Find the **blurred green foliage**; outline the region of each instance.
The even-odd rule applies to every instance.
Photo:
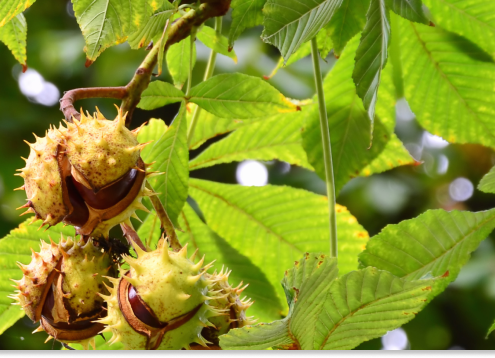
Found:
[[[466,178],[476,187],[482,177],[495,163],[495,156],[492,150],[478,145],[446,145],[431,140],[413,118],[409,118],[401,105],[395,132],[421,165],[404,167],[371,177],[354,179],[345,186],[338,198],[338,203],[346,206],[371,235],[378,233],[384,226],[417,216],[428,209],[440,208],[478,211],[495,207],[495,196],[475,190],[468,200],[461,202],[454,201],[449,194],[449,187],[453,180],[460,177]],[[125,85],[145,55],[145,50],[131,51],[127,43],[106,50],[91,67],[85,69],[84,41],[71,10],[71,4],[65,0],[54,0],[50,4],[39,2],[25,12],[28,25],[27,55],[29,68],[37,70],[47,81],[54,83],[61,92],[75,88],[84,87]],[[489,237],[475,253],[458,278],[446,291],[436,298],[412,321],[403,327],[408,335],[411,349],[495,349],[495,335],[485,339],[485,334],[495,317],[495,240]],[[17,81],[21,68],[5,46],[0,45],[0,192],[0,237],[4,236],[22,221],[15,208],[24,204],[25,193],[12,190],[22,185],[22,179],[12,175],[24,164],[20,156],[28,157],[29,149],[22,139],[33,141],[32,133],[42,136],[50,124],[57,124],[63,118],[57,104],[49,107],[33,103],[21,93]],[[256,76],[268,75],[276,65],[279,57],[275,48],[260,41],[261,27],[248,30],[236,43],[235,48],[240,63],[234,64],[231,59],[219,55],[216,72],[241,72]],[[314,91],[310,59],[306,58],[281,70],[269,81],[290,98],[304,99],[311,97]],[[30,334],[37,327],[25,317],[0,336],[0,349],[60,349],[60,343],[44,343],[46,333]],[[279,185],[285,184],[323,194],[326,187],[316,174],[302,168],[290,167],[280,162],[268,162],[269,183]],[[226,183],[236,183],[236,162],[194,171],[191,176]],[[151,112],[136,110],[133,121],[134,128],[152,117],[162,118],[169,124],[177,112],[177,105],[171,105]],[[197,41],[197,60],[192,83],[201,81],[209,51]],[[107,117],[112,118],[115,112],[111,100],[88,100],[77,104],[91,111],[96,104]],[[361,349],[380,349],[382,343],[378,339],[362,344]],[[329,71],[335,60],[330,54],[322,71]],[[226,16],[224,35],[228,34],[230,17]],[[170,77],[165,70],[160,80],[170,81]],[[201,152],[204,145],[191,153],[191,158]]]

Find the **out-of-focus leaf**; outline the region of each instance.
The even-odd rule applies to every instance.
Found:
[[[246,159],[267,160],[276,159],[313,170],[307,160],[306,154],[302,146],[301,130],[302,124],[302,115],[298,112],[294,113],[278,115],[271,118],[256,122],[238,129],[222,140],[213,144],[191,161],[189,165],[191,170],[203,168],[223,163],[229,163],[233,161],[241,161]]]
[[[189,37],[169,47],[166,54],[166,60],[169,72],[173,79],[175,86],[180,90],[186,82],[189,76],[190,58],[190,54],[191,50]],[[192,65],[194,66],[196,62],[196,47],[194,44],[193,49]]]
[[[408,20],[419,23],[425,24],[429,24],[429,21],[425,15],[422,6],[422,0],[390,0],[390,9],[400,16]]]
[[[184,94],[181,90],[166,82],[160,81],[155,81],[150,83],[147,89],[142,93],[138,108],[147,110],[151,110],[162,107],[168,104],[172,103],[179,102],[184,99]]]
[[[388,271],[397,276],[402,277],[409,281],[416,280],[427,275],[435,277],[443,276],[446,278],[439,280],[434,290],[435,295],[444,290],[446,286],[456,278],[462,266],[466,264],[471,254],[495,227],[495,209],[479,212],[455,211],[449,212],[440,209],[428,211],[413,219],[404,221],[395,225],[389,225],[380,233],[369,240],[365,251],[358,256],[362,265],[371,266]]]
[[[20,14],[32,5],[36,0],[3,0],[1,4],[0,11],[0,27],[3,27],[5,25],[15,17]]]
[[[249,119],[259,117],[267,117],[274,114],[292,112],[300,109],[283,96],[280,92],[265,81],[259,78],[239,73],[230,73],[215,76],[199,84],[191,89],[190,100],[209,112],[219,117],[238,119]]]
[[[456,33],[472,41],[489,53],[495,59],[495,18],[493,15],[495,12],[495,2],[483,0],[465,0],[461,1],[453,0],[423,0],[430,10],[433,16],[434,23],[446,30]]]
[[[262,24],[263,20],[263,15],[262,10],[266,0],[232,0],[231,6],[233,10],[232,15],[232,21],[229,34],[229,47],[233,47],[234,41],[243,33],[246,28],[254,27]]]
[[[154,190],[159,193],[159,197],[173,224],[177,226],[178,217],[187,198],[188,192],[187,182],[189,175],[188,163],[189,157],[189,152],[187,146],[187,122],[185,118],[185,104],[183,104],[172,124],[164,133],[160,133],[161,131],[152,132],[153,126],[160,126],[156,122],[144,127],[138,137],[139,140],[152,138],[156,140],[149,145],[150,149],[141,155],[146,164],[156,161],[151,170],[162,172],[165,174],[154,177],[148,179]]]
[[[264,20],[264,30],[262,36],[263,41],[270,43],[279,49],[286,62],[290,57],[303,43],[312,39],[318,32],[322,28],[328,23],[342,2],[342,0],[309,0],[305,1],[293,0],[268,0],[263,10]]]
[[[229,51],[228,39],[222,35],[218,36],[216,32],[213,28],[207,26],[203,26],[197,34],[197,38],[206,46],[218,53],[228,57],[232,59],[237,64],[237,57],[235,51],[232,49]]]
[[[27,28],[27,24],[24,16],[22,13],[13,18],[12,20],[2,27],[0,27],[0,41],[4,43],[9,49],[12,53],[18,62],[25,66],[26,66],[26,48]]]
[[[178,232],[179,239],[182,245],[188,244],[190,249],[198,249],[198,255],[195,256],[197,261],[204,255],[207,262],[215,260],[215,268],[218,272],[223,267],[232,271],[229,277],[229,283],[234,287],[241,283],[249,284],[248,288],[243,291],[243,294],[253,299],[255,303],[251,306],[247,312],[248,316],[254,315],[258,319],[263,322],[269,322],[280,318],[280,314],[283,309],[282,303],[277,296],[274,288],[265,275],[259,268],[255,266],[249,258],[235,249],[225,240],[213,231],[205,224],[201,220],[190,206],[186,203],[179,219],[180,226],[184,229],[184,233]]]
[[[495,167],[494,167],[483,177],[478,186],[478,189],[484,192],[489,193],[495,193]]]
[[[375,108],[382,69],[384,68],[387,60],[390,31],[389,11],[386,5],[386,0],[371,0],[371,4],[367,14],[367,21],[364,29],[362,33],[360,44],[356,52],[355,65],[352,76],[356,85],[357,93],[362,100],[372,125],[375,117]]]
[[[61,235],[74,237],[75,231],[73,227],[69,226],[64,228],[62,223],[52,227],[45,231],[38,231],[39,225],[43,222],[40,220],[31,225],[27,224],[32,220],[28,219],[17,228],[11,231],[7,236],[0,240],[0,335],[18,320],[24,316],[24,311],[17,306],[12,305],[15,301],[7,297],[15,292],[15,288],[13,288],[11,279],[20,280],[23,275],[16,263],[29,264],[32,256],[31,249],[38,252],[40,248],[40,240],[50,243],[49,236],[57,243]]]
[[[327,252],[329,249],[328,198],[302,190],[283,186],[247,187],[217,183],[195,179],[190,179],[189,193],[198,204],[209,227],[222,237],[234,248],[251,259],[254,265],[264,272],[270,282],[276,289],[281,299],[283,294],[278,282],[284,271],[288,267],[305,252]],[[368,238],[366,231],[358,224],[356,219],[342,206],[336,206],[339,237],[339,254],[342,266],[338,268],[344,273],[357,268],[356,254],[363,250]]]
[[[152,10],[148,0],[135,0],[131,2],[122,2],[118,0],[72,0],[74,10],[77,21],[85,39],[86,45],[84,49],[87,57],[86,65],[89,66],[108,47],[119,44],[125,41],[129,35],[133,33],[146,24]]]
[[[481,50],[476,51],[469,42],[459,36],[435,27],[423,26],[398,18],[402,50],[401,55],[404,77],[404,88],[406,97],[420,124],[433,134],[440,136],[450,142],[461,143],[477,143],[495,148],[495,123],[492,119],[495,115],[495,63],[488,61],[486,53]],[[469,52],[462,49],[471,45]]]

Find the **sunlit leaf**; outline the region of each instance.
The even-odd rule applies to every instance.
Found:
[[[254,265],[261,269],[275,288],[280,298],[284,296],[279,285],[279,279],[283,274],[285,268],[292,266],[293,261],[298,259],[304,252],[315,251],[329,252],[328,202],[326,198],[303,190],[282,186],[247,187],[217,183],[195,179],[190,179],[189,193],[198,204],[209,227],[222,237],[234,248],[251,259]],[[336,206],[339,237],[339,256],[341,260],[340,271],[344,273],[357,268],[356,254],[363,250],[369,236],[353,216],[342,206]]]
[[[15,17],[31,6],[36,0],[3,0],[1,4],[0,11],[0,27],[2,27],[10,21]]]
[[[495,65],[485,52],[475,48],[463,38],[435,27],[419,25],[397,18],[400,30],[405,95],[420,124],[433,134],[440,136],[450,142],[461,143],[478,143],[487,146],[495,147],[495,123],[492,119],[495,115],[495,92],[493,84],[495,80]],[[467,45],[470,51],[465,51]]]
[[[232,47],[235,40],[243,33],[246,28],[254,27],[263,23],[263,15],[262,10],[266,0],[233,0],[231,4],[232,12],[232,21],[229,34],[229,46]]]
[[[166,55],[166,60],[169,72],[173,79],[174,84],[177,88],[181,89],[186,82],[189,76],[190,60],[191,47],[189,38],[186,38],[178,43],[174,44],[168,48]],[[193,49],[192,65],[194,66],[196,62],[196,47],[194,44]]]
[[[493,15],[495,12],[495,2],[483,0],[422,0],[432,12],[434,23],[446,30],[454,32],[467,38],[475,43],[486,51],[495,59],[495,18]]]
[[[264,119],[259,118],[255,119],[240,119],[220,118],[206,111],[201,111],[197,123],[195,130],[189,144],[189,149],[196,149],[206,141],[219,135],[224,134],[253,123]],[[188,121],[188,126],[192,119],[192,115],[196,106],[197,105],[192,104],[191,111],[186,114]]]
[[[212,166],[217,164],[226,163],[248,159],[265,160],[271,160],[276,159],[306,168],[313,169],[307,161],[306,154],[302,146],[301,130],[302,124],[302,116],[300,112],[294,112],[296,113],[277,115],[271,118],[256,122],[238,129],[222,140],[213,144],[190,162],[190,170],[198,169]]]
[[[366,13],[370,4],[370,0],[343,0],[342,4],[330,21],[327,27],[331,30],[330,35],[334,45],[334,51],[337,56],[341,55],[348,41],[349,41],[357,34],[362,31],[366,23]]]
[[[75,232],[74,228],[69,226],[64,228],[62,223],[52,227],[45,231],[37,231],[42,222],[40,220],[31,225],[27,224],[32,220],[28,219],[17,228],[11,231],[7,236],[0,240],[0,335],[18,320],[24,316],[24,311],[20,309],[18,305],[12,305],[15,301],[6,296],[14,294],[15,288],[12,287],[13,283],[10,279],[14,279],[18,280],[22,278],[22,272],[18,267],[16,263],[29,264],[31,260],[31,248],[38,252],[40,249],[40,239],[49,242],[49,236],[57,243],[61,235],[74,237]]]
[[[252,263],[251,259],[235,249],[225,240],[213,231],[205,224],[201,220],[190,206],[186,204],[180,216],[179,222],[185,233],[178,232],[179,239],[182,245],[188,244],[188,247],[192,250],[198,249],[197,261],[204,255],[207,262],[215,260],[215,265],[211,272],[214,270],[220,271],[223,267],[232,271],[229,277],[229,283],[234,287],[241,283],[249,284],[248,288],[243,291],[243,294],[253,299],[256,302],[251,306],[247,312],[247,316],[254,316],[263,322],[268,322],[279,318],[283,308],[282,304],[276,294],[273,286],[267,279],[264,273]]]
[[[434,277],[445,276],[435,288],[434,293],[437,294],[456,278],[462,266],[466,264],[471,254],[495,227],[495,209],[479,212],[455,211],[448,212],[440,209],[428,211],[413,219],[407,220],[395,225],[389,225],[383,229],[381,233],[371,238],[364,252],[359,255],[360,262],[365,266],[371,266],[388,271],[397,276],[402,277],[410,281],[418,279],[426,275],[430,275]]]
[[[375,116],[375,107],[377,99],[378,89],[380,83],[381,71],[385,66],[388,55],[388,49],[390,33],[389,11],[386,5],[386,0],[371,0],[371,4],[367,14],[367,21],[361,37],[361,41],[357,50],[355,59],[356,63],[352,76],[356,85],[357,93],[363,101],[364,106],[373,125],[373,121]]]
[[[304,1],[294,0],[268,0],[263,10],[265,28],[262,35],[262,39],[266,42],[271,43],[279,49],[286,62],[290,57],[303,43],[312,39],[318,32],[324,26],[329,22],[336,10],[342,2],[342,0],[308,0]]]
[[[330,350],[352,349],[365,341],[379,337],[411,320],[425,305],[434,280],[426,280],[408,281],[372,267],[351,272],[336,279],[336,259],[329,259],[323,255],[311,253],[297,261],[294,268],[287,271],[283,283],[290,309],[289,314],[285,319],[267,324],[246,327],[232,331],[220,338],[222,349],[264,349],[274,346],[279,349]]]
[[[147,110],[151,110],[162,107],[168,104],[172,103],[179,102],[184,99],[184,93],[172,85],[166,82],[160,81],[155,81],[150,83],[147,89],[142,93],[138,108]]]
[[[0,27],[0,42],[2,42],[7,46],[14,56],[18,62],[25,66],[26,66],[26,48],[27,28],[27,24],[23,14],[22,13],[13,18],[12,20],[2,27]]]
[[[232,49],[229,51],[228,39],[221,35],[218,37],[216,31],[212,28],[207,26],[203,26],[197,34],[197,38],[206,46],[218,53],[228,57],[232,59],[237,64],[237,57],[235,51]]]
[[[140,140],[153,138],[154,142],[148,146],[148,151],[140,154],[145,163],[157,162],[151,167],[153,171],[163,172],[165,174],[150,178],[149,181],[156,193],[160,193],[159,197],[172,222],[177,226],[178,217],[187,198],[188,192],[187,182],[189,175],[188,163],[189,157],[189,152],[187,146],[187,122],[185,118],[185,105],[183,104],[172,124],[164,133],[157,131],[153,132],[153,126],[161,127],[156,122],[144,127],[137,138]]]
[[[132,49],[138,49],[146,46],[153,40],[155,44],[162,34],[167,20],[173,15],[175,8],[170,2],[166,1],[162,1],[162,5],[155,11],[151,15],[144,26],[143,26],[137,31],[129,36],[128,42]]]
[[[86,65],[90,65],[108,47],[119,44],[125,41],[129,35],[136,31],[142,26],[144,26],[151,14],[151,8],[148,3],[148,0],[137,0],[130,2],[122,2],[118,0],[72,0],[75,16],[86,42],[85,50],[87,58]]]
[[[239,119],[249,119],[259,117],[265,117],[279,113],[292,112],[298,110],[298,106],[294,105],[289,101],[277,90],[265,81],[259,78],[239,73],[230,73],[215,76],[203,82],[192,88],[190,101],[198,105],[209,112],[219,117]]]

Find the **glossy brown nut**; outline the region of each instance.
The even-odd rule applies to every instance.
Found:
[[[86,205],[84,201],[73,182],[71,177],[66,177],[65,181],[69,199],[73,209],[71,213],[64,218],[64,223],[75,226],[81,227],[88,221],[89,217],[89,210]]]
[[[109,208],[113,206],[123,199],[128,194],[137,178],[137,169],[131,169],[121,178],[96,192],[88,188],[84,185],[80,183],[73,177],[72,178],[73,183],[86,203],[93,208],[101,210]]]
[[[128,299],[134,314],[139,320],[148,325],[155,328],[160,328],[163,326],[155,315],[149,307],[142,300],[137,293],[134,287],[129,283],[128,294]]]

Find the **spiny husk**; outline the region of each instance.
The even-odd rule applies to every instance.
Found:
[[[213,282],[204,278],[205,274],[210,265],[203,267],[204,258],[195,265],[192,260],[187,258],[187,246],[177,253],[168,250],[168,243],[162,239],[157,249],[151,252],[145,252],[136,247],[138,258],[126,257],[125,261],[132,267],[128,272],[122,272],[122,278],[112,280],[113,286],[110,295],[104,297],[108,305],[108,316],[98,321],[108,326],[105,331],[111,331],[114,335],[109,343],[122,342],[125,349],[174,349],[189,348],[190,343],[197,343],[206,346],[208,342],[201,335],[201,331],[204,327],[211,326],[209,319],[227,312],[213,308],[211,303],[219,298],[215,293],[209,292],[208,288]],[[129,286],[133,287],[158,323],[152,326],[140,320],[136,315],[128,297]]]

